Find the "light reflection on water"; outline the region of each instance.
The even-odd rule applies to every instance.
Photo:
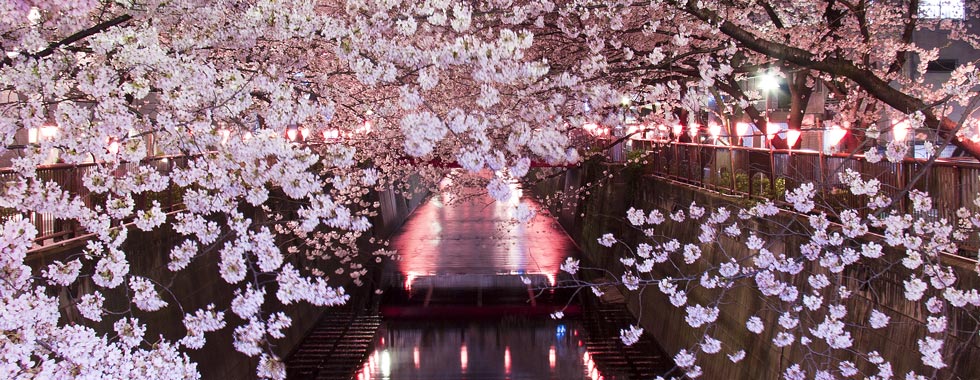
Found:
[[[376,347],[355,378],[359,380],[444,379],[476,380],[483,379],[553,379],[560,380],[599,379],[603,378],[583,345],[580,335],[581,327],[576,321],[557,321],[546,319],[505,319],[501,320],[456,321],[390,321],[383,326],[376,340]]]
[[[514,185],[515,196],[511,202],[496,202],[484,195],[475,195],[476,189],[472,198],[450,202],[444,202],[445,195],[437,194],[419,208],[405,224],[398,235],[392,239],[391,247],[399,252],[398,271],[406,278],[403,287],[410,291],[418,278],[452,274],[491,275],[524,275],[532,281],[547,280],[547,285],[554,285],[562,260],[574,251],[575,247],[553,219],[539,216],[527,224],[516,223],[512,217],[521,191]],[[526,198],[522,200],[534,204],[532,200]]]
[[[474,195],[470,200],[447,202],[448,194],[436,194],[416,210],[391,243],[401,256],[397,265],[399,293],[392,306],[411,309],[431,310],[433,305],[446,308],[461,307],[468,311],[458,313],[479,318],[447,320],[447,315],[439,314],[440,320],[422,319],[389,319],[381,326],[373,351],[355,377],[359,380],[446,379],[474,380],[489,379],[499,380],[544,379],[568,380],[603,379],[584,346],[585,332],[576,320],[558,321],[547,318],[548,306],[539,307],[528,300],[529,290],[554,285],[562,260],[575,252],[575,246],[553,218],[539,216],[526,225],[513,222],[514,210],[520,199],[522,191],[514,184],[512,190],[515,195],[510,202],[496,202],[484,195]],[[485,308],[489,305],[509,307],[516,300],[518,306],[536,310],[540,317],[489,317]]]

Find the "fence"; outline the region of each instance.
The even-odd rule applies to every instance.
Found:
[[[854,209],[866,214],[874,211],[867,207],[869,197],[850,194],[849,187],[840,180],[838,174],[850,169],[861,174],[864,179],[877,178],[881,183],[881,192],[895,202],[886,211],[895,210],[929,220],[945,219],[951,223],[957,223],[957,209],[964,208],[973,212],[980,210],[975,201],[980,195],[980,164],[974,160],[949,158],[930,161],[908,158],[897,164],[883,159],[876,163],[867,162],[862,155],[829,154],[813,151],[753,148],[748,147],[671,142],[659,140],[633,140],[633,149],[648,152],[646,160],[650,171],[655,175],[709,190],[751,198],[784,200],[785,191],[806,183],[813,183],[818,206],[833,216],[833,210]],[[928,214],[915,213],[906,192],[914,188],[928,193],[932,199],[934,209]],[[980,243],[974,233],[967,246],[978,247]]]
[[[103,194],[93,194],[83,185],[83,177],[98,166],[94,163],[77,165],[63,164],[44,165],[37,168],[37,179],[58,184],[60,188],[73,196],[78,196],[88,208],[107,202],[107,197]],[[86,234],[77,221],[58,219],[51,214],[33,212],[24,214],[14,209],[0,208],[0,222],[16,218],[26,218],[31,220],[38,231],[35,244],[40,246],[73,238]],[[149,166],[157,170],[160,174],[167,175],[177,166],[187,164],[186,156],[161,156],[147,159],[139,163],[123,163],[112,173],[119,178],[129,173],[136,173],[140,166]],[[178,208],[181,202],[179,192],[172,184],[171,187],[160,192],[134,194],[135,210],[148,209],[154,199],[159,202],[163,211],[168,212]],[[21,177],[10,168],[0,169],[0,183],[5,187],[14,182],[21,180]]]

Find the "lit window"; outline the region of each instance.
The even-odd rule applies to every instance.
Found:
[[[919,4],[919,10],[918,17],[928,19],[964,19],[965,15],[964,0],[922,0]]]

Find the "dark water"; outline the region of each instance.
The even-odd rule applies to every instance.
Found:
[[[596,369],[589,374],[591,359],[584,346],[580,324],[574,321],[564,322],[541,318],[506,318],[497,320],[388,321],[380,332],[376,347],[358,374],[356,379],[512,379],[596,379],[601,377]]]
[[[517,224],[512,220],[517,201],[502,203],[480,195],[470,194],[467,201],[451,201],[441,194],[436,194],[416,211],[392,240],[392,247],[399,252],[400,260],[386,275],[387,285],[380,310],[384,321],[374,339],[372,352],[353,378],[361,380],[374,379],[452,379],[469,380],[492,379],[556,379],[561,380],[598,379],[630,379],[639,377],[610,369],[608,357],[620,358],[618,336],[618,325],[607,331],[595,332],[595,318],[585,318],[571,293],[556,293],[547,289],[562,277],[559,267],[565,258],[576,253],[576,247],[553,218],[538,215],[530,224]],[[563,309],[568,317],[560,320],[550,318],[549,313]],[[602,352],[590,352],[590,347],[601,347]],[[515,185],[512,190],[519,195],[521,190]],[[597,346],[596,337],[604,340]]]

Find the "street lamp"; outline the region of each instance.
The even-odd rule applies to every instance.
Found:
[[[779,87],[779,81],[777,76],[771,71],[767,71],[761,75],[758,83],[758,87],[762,90],[766,92],[780,88]]]
[[[769,97],[770,91],[775,90],[779,88],[779,80],[776,74],[772,70],[764,72],[760,77],[758,84],[759,89],[763,91],[765,95],[765,119],[767,123],[766,130],[770,146],[771,148],[771,140],[776,133],[770,132],[772,124],[769,121]],[[778,133],[778,128],[775,132]]]

